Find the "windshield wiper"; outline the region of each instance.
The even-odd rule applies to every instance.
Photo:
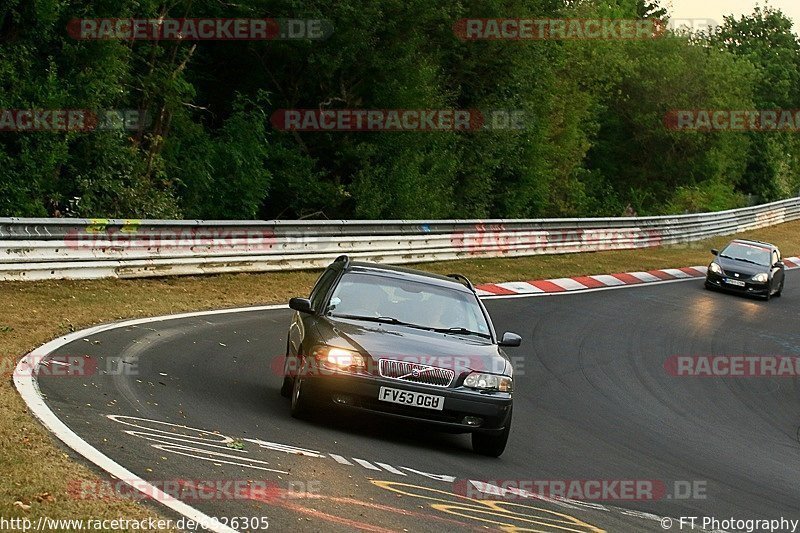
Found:
[[[491,337],[487,334],[477,332],[461,327],[439,328],[432,327],[405,322],[393,317],[379,316],[381,317],[353,315],[337,315],[331,314],[331,317],[382,323],[385,323],[440,333],[450,333],[466,335],[473,335],[488,339]]]
[[[382,316],[378,317],[354,315],[331,315],[332,317],[366,321],[382,323],[386,323],[419,329],[428,330],[432,330],[433,328],[411,323],[405,322],[393,317],[388,317]]]
[[[431,328],[433,331],[441,333],[451,333],[467,335],[472,335],[477,336],[488,339],[491,337],[487,334],[474,331],[461,327],[451,327],[449,328]]]
[[[760,266],[767,266],[760,263],[748,259],[740,258],[732,258],[735,260],[748,263],[753,264]]]

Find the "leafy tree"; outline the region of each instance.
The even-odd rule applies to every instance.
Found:
[[[792,29],[793,22],[777,9],[767,6],[755,8],[752,14],[738,19],[730,16],[724,18],[724,24],[711,35],[711,44],[745,59],[755,66],[757,72],[752,81],[754,93],[754,110],[800,109],[800,41]],[[774,200],[787,195],[797,193],[800,186],[800,145],[795,134],[775,132],[770,133],[754,132],[749,134],[751,142],[746,171],[737,185],[746,193],[754,194],[765,200]]]
[[[722,28],[709,34],[673,35],[637,41],[460,41],[453,26],[461,18],[647,18],[664,23],[670,14],[658,0],[339,0],[245,0],[235,4],[145,0],[5,0],[0,9],[0,109],[143,110],[152,120],[141,129],[58,132],[0,132],[0,215],[168,218],[497,218],[618,215],[630,204],[641,214],[720,209],[742,205],[744,193],[774,200],[797,192],[800,185],[800,141],[795,134],[672,131],[664,126],[664,115],[674,109],[800,109],[800,46],[785,15],[773,8],[760,8],[742,19],[727,18]],[[86,17],[255,17],[326,19],[334,25],[328,40],[246,41],[159,41],[75,40],[65,30],[71,19]],[[270,127],[269,117],[278,109],[478,109],[490,124],[509,111],[522,117],[521,129],[488,128],[466,132],[289,132]]]

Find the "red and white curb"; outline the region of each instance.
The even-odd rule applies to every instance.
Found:
[[[521,282],[512,282],[478,285],[476,289],[479,296],[484,297],[515,296],[529,296],[616,288],[643,284],[682,281],[706,277],[707,266],[690,267],[623,273],[573,277]],[[782,260],[788,269],[800,268],[800,258],[795,257]]]

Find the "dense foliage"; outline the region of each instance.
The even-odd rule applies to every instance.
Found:
[[[766,7],[705,34],[670,33],[662,38],[641,40],[460,41],[452,27],[462,17],[567,18],[668,18],[667,12],[651,0],[243,0],[239,3],[139,0],[4,0],[0,6],[0,109],[146,109],[153,121],[141,131],[0,132],[0,216],[73,216],[139,218],[504,218],[638,214],[656,214],[739,207],[752,198],[767,201],[796,194],[800,185],[800,140],[797,133],[672,131],[664,125],[664,116],[673,109],[800,109],[800,44],[784,14]],[[287,17],[331,20],[335,32],[326,40],[246,41],[162,41],[74,40],[67,32],[68,21],[77,17]],[[279,109],[524,109],[527,127],[520,130],[464,132],[290,132],[273,129],[270,114]]]

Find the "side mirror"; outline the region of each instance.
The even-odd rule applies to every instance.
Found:
[[[779,268],[784,268],[785,266],[786,265],[782,262],[784,261],[777,261],[774,266],[774,267]]]
[[[503,347],[520,347],[522,340],[521,336],[511,332],[505,332],[500,340],[499,345]]]
[[[711,249],[711,254],[715,256],[717,256],[719,253],[720,252],[716,249]]]
[[[307,313],[309,314],[314,312],[310,299],[306,298],[299,298],[291,298],[289,302],[289,307],[292,309],[302,313]]]

